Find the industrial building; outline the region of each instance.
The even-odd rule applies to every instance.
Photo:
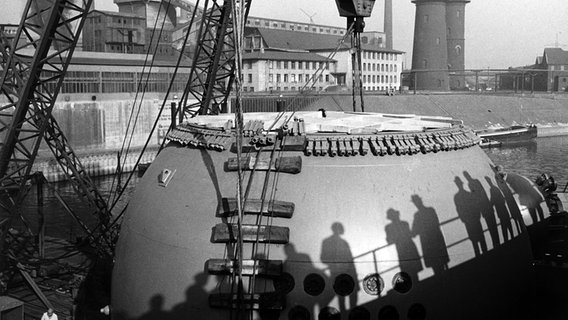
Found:
[[[297,91],[303,88],[320,64],[324,66],[322,74],[315,80],[314,90],[321,91],[332,86],[351,87],[353,79],[353,71],[351,61],[351,44],[347,36],[341,44],[342,36],[302,30],[286,30],[273,28],[247,27],[245,31],[245,47],[246,53],[243,57],[244,63],[244,85],[248,91]],[[402,70],[402,52],[386,48],[384,38],[374,32],[367,32],[362,37],[362,75],[363,89],[367,91],[385,91],[391,89],[398,90],[400,86],[400,74]]]

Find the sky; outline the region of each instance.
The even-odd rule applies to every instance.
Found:
[[[468,69],[504,68],[521,66],[533,64],[537,56],[542,55],[545,47],[554,47],[558,42],[563,49],[568,50],[568,0],[472,0],[466,7],[465,15],[466,23],[465,45],[466,65]],[[339,26],[346,26],[346,19],[339,16],[334,0],[252,0],[250,15],[254,16],[302,22],[310,22],[310,15],[316,24]],[[410,0],[393,0],[393,37],[394,49],[406,52],[405,60],[410,68],[414,28],[415,6]],[[383,31],[383,0],[377,0],[371,17],[365,19],[366,24],[365,31]],[[95,8],[103,10],[118,10],[111,0],[95,0]]]

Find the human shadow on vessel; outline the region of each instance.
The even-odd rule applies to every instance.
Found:
[[[492,208],[494,208],[499,220],[499,224],[501,225],[501,233],[503,237],[503,241],[505,242],[514,237],[513,229],[511,221],[511,217],[509,213],[505,199],[501,191],[493,182],[490,178],[486,176],[485,179],[489,185],[490,201]]]
[[[335,222],[331,225],[332,235],[322,241],[320,260],[328,266],[330,277],[334,282],[333,286],[334,290],[337,294],[339,307],[342,313],[348,309],[346,305],[346,300],[349,299],[349,309],[357,305],[357,294],[360,289],[357,279],[357,273],[355,268],[354,259],[348,242],[341,237],[345,232],[343,224],[339,222]]]
[[[473,178],[466,170],[462,173],[468,182],[468,186],[472,200],[475,205],[473,210],[479,210],[481,215],[484,220],[490,235],[492,242],[493,247],[499,246],[500,242],[499,233],[496,219],[493,207],[481,183],[478,179]]]
[[[465,226],[469,238],[472,244],[474,252],[476,257],[481,255],[483,253],[487,252],[487,247],[481,223],[481,211],[476,209],[475,200],[471,193],[464,189],[464,185],[463,181],[460,177],[456,176],[454,180],[455,183],[458,188],[458,192],[453,196],[457,214],[459,218]]]
[[[436,211],[434,208],[425,206],[421,197],[415,194],[410,197],[412,201],[418,210],[414,215],[414,219],[412,225],[411,236],[420,236],[420,237],[425,266],[433,269],[435,275],[438,275],[447,270],[449,261],[450,261],[444,236],[441,229],[439,219]]]
[[[387,211],[387,219],[391,221],[391,223],[385,226],[386,240],[388,244],[394,244],[396,248],[401,272],[406,272],[411,278],[413,282],[418,282],[418,274],[423,268],[420,256],[417,248],[412,238],[413,235],[410,229],[409,223],[400,219],[400,212],[390,207]]]

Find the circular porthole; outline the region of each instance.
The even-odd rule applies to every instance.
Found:
[[[425,307],[422,304],[416,303],[409,308],[408,315],[408,319],[411,320],[425,320],[426,318],[426,311]]]
[[[406,293],[411,290],[413,283],[412,285],[412,280],[410,276],[406,273],[404,272],[400,272],[396,274],[395,274],[393,278],[392,283],[394,290],[400,293]]]
[[[320,311],[318,318],[318,320],[341,320],[341,316],[340,312],[336,308],[330,307],[329,306],[324,308]]]
[[[324,291],[325,287],[325,281],[324,279],[321,275],[313,273],[306,276],[303,283],[304,287],[304,291],[308,294],[312,296],[316,296],[321,294]]]
[[[399,320],[400,317],[397,309],[393,306],[388,305],[380,309],[378,317],[378,320]]]
[[[355,283],[353,279],[350,275],[346,274],[339,274],[335,279],[335,281],[333,287],[335,292],[340,296],[346,296],[350,294],[354,291],[355,285]]]
[[[382,291],[384,288],[384,282],[380,275],[376,273],[372,274],[370,274],[365,277],[363,281],[363,288],[366,293],[370,295],[379,295]]]
[[[311,318],[310,311],[309,313],[308,309],[302,306],[296,306],[292,308],[291,308],[289,312],[288,313],[288,320],[310,320]]]
[[[275,291],[282,294],[287,294],[291,292],[294,288],[295,286],[295,281],[292,275],[288,273],[282,273],[281,275],[273,280],[274,288],[275,286]]]
[[[370,320],[371,318],[371,314],[366,308],[359,306],[357,307],[356,307],[350,311],[348,319],[351,320]]]

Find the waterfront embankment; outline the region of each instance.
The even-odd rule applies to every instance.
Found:
[[[365,94],[365,112],[373,112],[403,114],[415,114],[431,116],[444,116],[462,120],[465,125],[477,130],[523,124],[533,124],[537,126],[539,137],[562,135],[568,135],[568,94],[496,94],[446,93],[422,93],[418,94],[401,94],[392,96]],[[82,100],[58,102],[54,109],[54,114],[66,136],[79,156],[84,167],[91,176],[107,175],[115,172],[117,165],[117,153],[121,150],[123,145],[129,145],[132,150],[139,150],[144,144],[158,114],[162,102],[156,98],[146,100],[142,103],[133,103],[131,97],[109,99],[96,101]],[[353,111],[351,94],[321,94],[319,95],[302,96],[309,103],[302,103],[302,110]],[[49,156],[49,151],[44,149],[33,170],[43,171],[50,181],[58,181],[65,178],[60,166]],[[150,162],[154,159],[160,137],[169,124],[170,114],[169,109],[163,112],[160,123],[150,142],[150,152],[146,152],[141,162]],[[138,153],[135,151],[120,161],[124,165],[123,172],[134,171]],[[132,138],[125,141],[124,137],[133,132]],[[267,99],[277,99],[278,95],[269,95]],[[140,120],[133,121],[132,111]],[[294,108],[292,103],[289,107]]]

